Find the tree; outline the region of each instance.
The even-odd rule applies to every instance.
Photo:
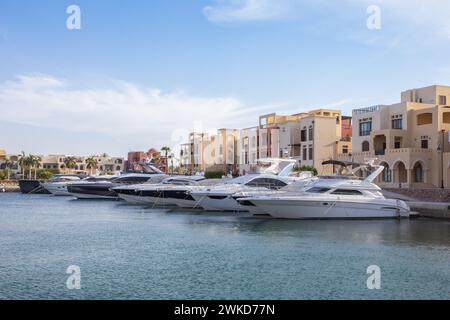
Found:
[[[10,175],[11,171],[15,164],[15,162],[13,161],[8,157],[5,162],[6,163],[4,163],[7,174],[7,180],[10,180]]]
[[[312,166],[304,165],[302,166],[295,166],[293,169],[294,173],[295,172],[309,171],[312,172],[315,177],[318,174],[317,169]]]
[[[87,158],[86,157],[85,163],[86,161],[87,168],[91,169],[90,170],[90,175],[92,175],[93,169],[97,169],[98,165],[98,162],[95,156],[91,156]]]
[[[21,151],[21,155],[19,156],[18,163],[19,167],[20,165],[21,170],[22,178],[25,178],[25,157],[26,159],[25,152],[23,151]]]
[[[69,170],[70,173],[70,170],[75,168],[77,162],[77,158],[73,156],[67,156],[69,157],[65,157],[63,162],[64,162],[65,165]]]
[[[168,155],[171,150],[171,148],[167,146],[163,146],[161,149],[161,151],[163,151],[165,155],[166,167],[166,173],[168,173]]]
[[[31,154],[27,156],[23,155],[22,162],[23,169],[24,175],[24,179],[25,177],[25,169],[28,170],[28,179],[31,179],[32,174],[33,160],[33,154],[32,156]]]
[[[31,159],[31,161],[30,159],[32,167],[34,170],[34,178],[36,181],[37,175],[37,170],[40,166],[41,164],[42,158],[38,156],[30,155]]]

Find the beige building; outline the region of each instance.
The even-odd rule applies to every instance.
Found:
[[[201,132],[193,132],[189,134],[188,142],[181,145],[180,156],[180,165],[183,171],[192,173],[202,171],[204,171],[208,165],[212,161],[211,158],[215,154],[210,149],[214,138],[207,133]],[[206,149],[210,150],[209,153],[209,156],[207,156]]]
[[[213,167],[218,170],[222,170],[226,173],[235,173],[238,169],[238,164],[240,163],[239,148],[240,134],[240,130],[236,129],[229,129],[223,128],[218,130],[216,134],[214,143],[215,149],[215,154]]]
[[[258,140],[259,132],[258,127],[253,127],[240,130],[239,155],[240,162],[239,163],[239,170],[241,175],[247,172],[253,171],[257,163],[259,157],[258,152]]]
[[[66,167],[65,160],[70,155],[60,155],[41,155],[41,168],[45,169],[49,169],[58,170],[62,173],[84,173],[89,174],[91,173],[91,169],[87,167],[86,160],[89,157],[79,156],[74,156],[76,159],[76,163],[75,167],[70,169]],[[125,169],[124,164],[124,159],[120,157],[111,157],[107,155],[94,156],[97,161],[97,169],[92,169],[92,173],[98,172],[99,173],[113,173],[122,171]]]
[[[346,131],[349,126],[345,126],[346,130],[343,130],[343,124],[351,123],[351,118],[342,116],[340,110],[324,109],[311,110],[312,111],[295,114],[287,116],[282,116],[274,114],[265,115],[260,117],[260,128],[258,149],[258,153],[261,158],[265,156],[273,157],[292,158],[296,159],[300,165],[306,165],[315,167],[319,173],[330,173],[334,168],[320,165],[323,161],[336,158],[338,154],[346,153],[351,153],[352,148],[351,141],[351,133]]]
[[[390,105],[383,105],[353,110],[353,151],[350,158],[356,161],[363,161],[368,158],[377,158],[377,162],[384,165],[386,169],[379,178],[379,184],[386,187],[450,187],[450,145],[449,141],[450,121],[450,87],[436,85],[423,88],[408,90],[401,93],[401,102]]]
[[[234,129],[227,129],[218,129],[216,134],[212,135],[205,133],[191,133],[189,136],[189,142],[181,145],[180,158],[180,165],[184,172],[203,172],[207,170],[220,170],[226,172],[233,172],[237,170],[240,157],[238,147],[239,142],[240,130]]]

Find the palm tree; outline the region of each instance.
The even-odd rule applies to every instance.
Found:
[[[98,162],[95,156],[91,156],[85,159],[86,167],[90,169],[90,175],[92,175],[93,169],[97,169],[98,163]]]
[[[33,155],[27,155],[29,156],[24,156],[22,159],[22,163],[24,170],[24,176],[25,174],[25,169],[29,170],[28,171],[28,179],[31,179],[32,174],[33,160]],[[25,176],[24,177],[25,179]]]
[[[168,173],[168,155],[171,150],[171,148],[167,146],[163,146],[161,149],[161,151],[163,151],[165,155],[166,167],[166,173]]]
[[[15,162],[13,161],[8,157],[4,163],[7,173],[7,180],[10,180],[10,176],[11,170],[14,166],[15,164]]]
[[[22,177],[24,180],[25,176],[25,157],[26,159],[25,152],[23,151],[21,151],[21,155],[19,156],[18,163],[19,167],[20,165]]]
[[[176,161],[180,160],[176,158],[175,157],[174,153],[171,153],[169,156],[169,158],[171,162],[171,173],[173,176],[174,172],[174,160],[178,160]]]
[[[77,158],[73,156],[69,156],[64,158],[64,161],[63,161],[67,169],[69,169],[69,173],[71,169],[75,168],[77,162]]]
[[[42,159],[41,157],[37,156],[30,155],[31,159],[31,164],[34,169],[34,177],[35,181],[37,177],[37,169],[40,167]]]

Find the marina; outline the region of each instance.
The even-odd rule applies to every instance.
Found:
[[[346,220],[312,221],[239,218],[232,214],[182,210],[175,208],[153,208],[126,205],[123,201],[95,201],[45,195],[25,195],[17,193],[1,193],[0,198],[0,278],[0,298],[7,299],[227,299],[231,297],[241,299],[448,299],[450,283],[450,221],[425,219],[401,220]],[[368,290],[366,286],[366,267],[374,264],[379,265],[382,273],[382,290]],[[66,268],[75,264],[81,268],[81,290],[67,290],[66,285]]]

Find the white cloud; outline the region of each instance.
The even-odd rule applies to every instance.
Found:
[[[257,123],[257,116],[238,99],[231,97],[205,97],[190,95],[181,91],[166,93],[154,88],[141,88],[133,84],[116,81],[111,89],[75,89],[66,81],[47,75],[19,76],[14,80],[0,83],[0,112],[2,119],[15,123],[62,130],[69,132],[92,133],[106,134],[121,141],[129,139],[146,137],[150,144],[158,145],[165,144],[175,145],[182,141],[173,141],[172,136],[181,139],[181,135],[186,134],[200,123],[203,130],[209,130],[222,127],[237,127]],[[62,137],[49,137],[49,139],[59,139]]]
[[[279,0],[275,1],[271,0],[215,0],[213,5],[207,6],[203,9],[203,12],[208,19],[213,22],[226,23],[240,21],[255,21],[279,19],[287,16],[289,12],[289,8],[292,1],[290,0]]]

